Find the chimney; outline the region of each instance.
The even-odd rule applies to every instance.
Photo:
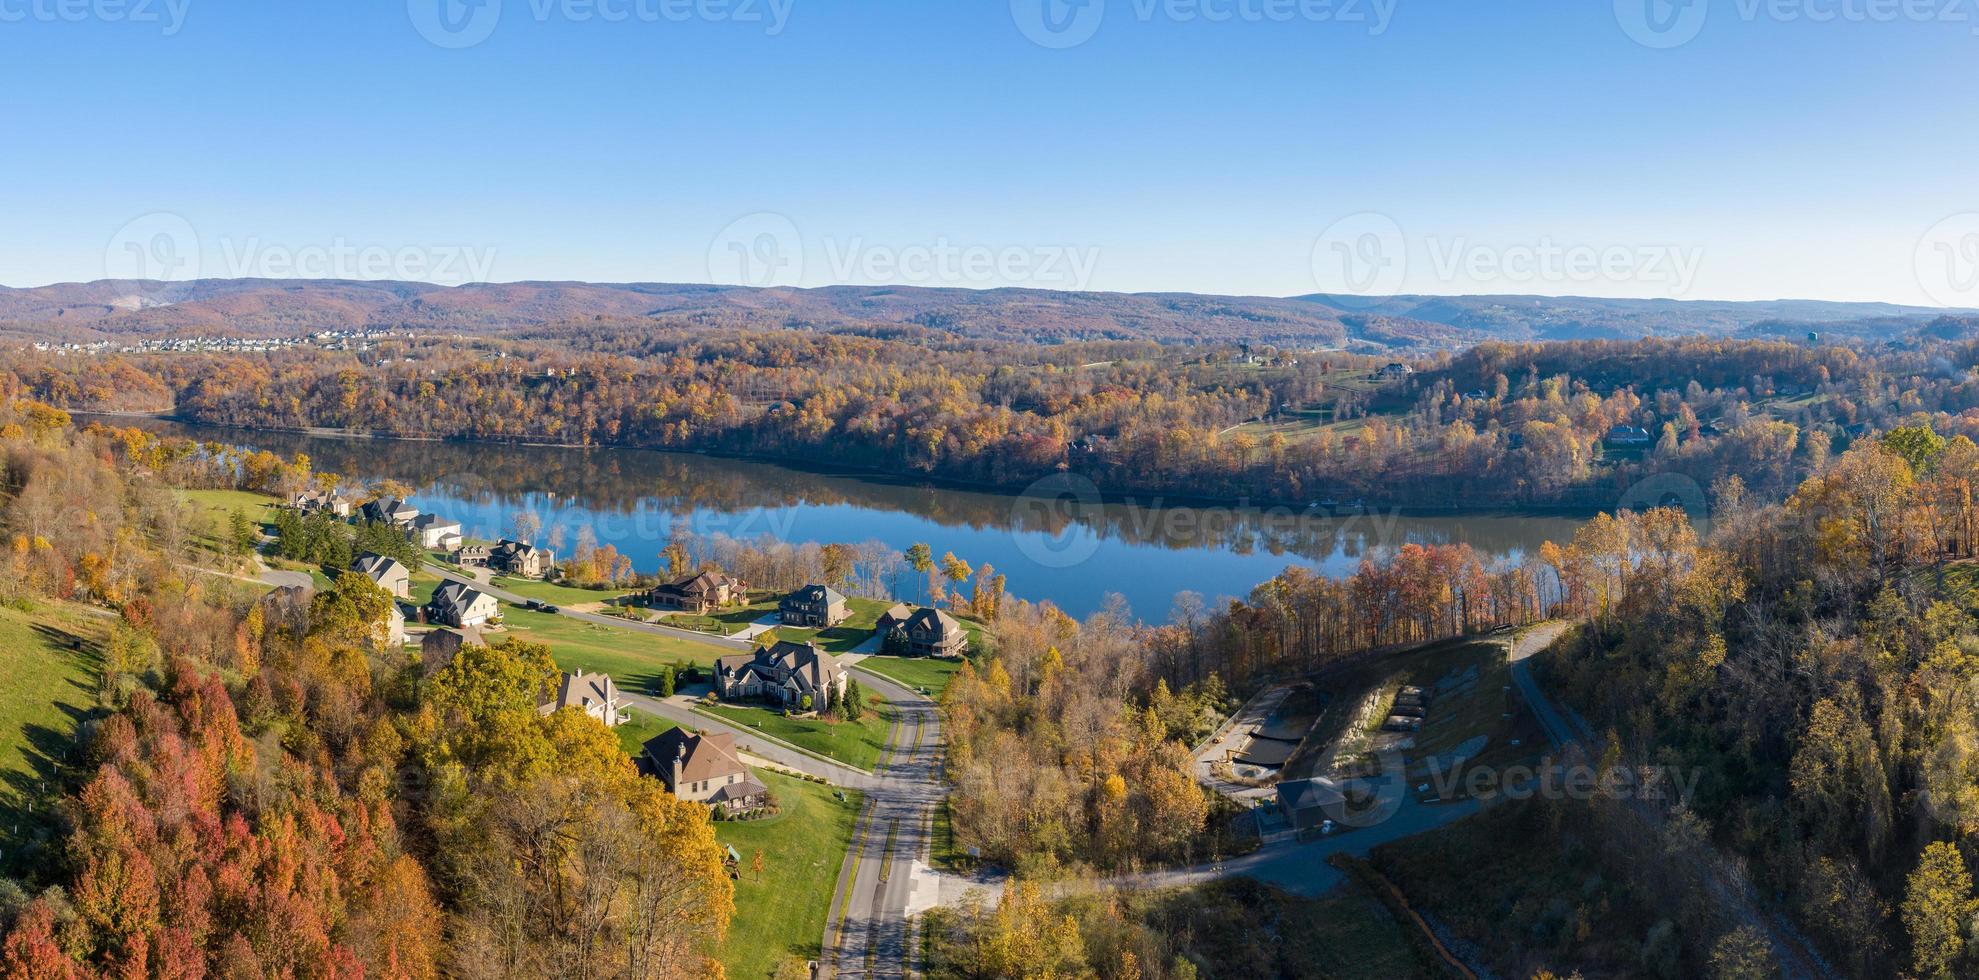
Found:
[[[681,795],[683,791],[684,761],[687,754],[687,747],[684,738],[678,745],[677,754],[674,764],[674,771],[673,788],[676,795]]]

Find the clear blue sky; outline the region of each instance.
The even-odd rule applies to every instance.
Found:
[[[420,33],[441,0],[270,3],[265,0],[0,0],[0,284],[97,279],[121,269],[112,244],[132,220],[164,211],[194,230],[202,275],[271,270],[314,249],[472,253],[492,280],[707,281],[736,219],[770,212],[801,240],[800,281],[1063,285],[1064,256],[1091,260],[1075,284],[1094,288],[1292,295],[1329,285],[1313,255],[1342,217],[1372,213],[1401,232],[1407,273],[1390,290],[1933,301],[1916,271],[1920,237],[1949,217],[1979,210],[1972,66],[1979,63],[1979,0],[1953,4],[1973,23],[1813,21],[1843,0],[1815,0],[1791,21],[1713,0],[1694,39],[1667,50],[1636,43],[1608,0],[1395,0],[1386,30],[1375,31],[1373,0],[1305,8],[1290,0],[1094,0],[1059,12],[1077,33],[1095,8],[1104,15],[1085,42],[1054,50],[1020,31],[1040,0],[701,0],[710,17],[669,20],[683,0],[494,0],[501,18],[478,44],[445,49]],[[1611,274],[1493,271],[1547,245],[1630,256]],[[941,244],[1010,261],[988,272],[893,267]],[[1693,260],[1681,283],[1660,272],[1669,257]]]

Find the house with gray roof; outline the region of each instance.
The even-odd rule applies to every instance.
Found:
[[[436,589],[426,608],[428,621],[456,628],[479,627],[499,617],[499,606],[494,598],[460,582],[449,580]]]
[[[364,575],[396,598],[410,598],[410,572],[404,564],[393,558],[367,552],[357,557],[351,565],[349,570]]]
[[[876,632],[884,638],[897,633],[911,655],[959,659],[967,650],[967,633],[962,624],[954,617],[940,610],[929,607],[915,608],[903,603],[894,606],[881,616],[876,625]]]
[[[779,603],[779,618],[782,625],[809,628],[826,628],[837,625],[849,617],[849,608],[845,597],[827,585],[808,585],[785,596]]]
[[[811,710],[820,710],[845,691],[848,683],[847,669],[840,660],[814,643],[800,643],[786,640],[767,647],[760,647],[750,654],[741,654],[718,658],[715,663],[713,688],[718,696],[727,701],[763,700],[784,706],[786,710],[802,711],[805,697],[810,697]]]

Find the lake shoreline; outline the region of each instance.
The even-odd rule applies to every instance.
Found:
[[[969,491],[1020,499],[1027,493],[1010,485],[938,476],[900,473],[871,467],[830,463],[799,456],[715,450],[658,448],[631,444],[584,444],[516,439],[418,436],[356,431],[324,427],[278,427],[244,426],[204,420],[171,412],[125,412],[65,409],[78,416],[153,420],[219,429],[347,440],[470,446],[492,446],[584,451],[643,452],[678,457],[705,457],[776,466],[807,474],[846,477],[900,488]],[[1602,508],[1579,505],[1530,505],[1516,508],[1492,507],[1387,506],[1377,502],[1355,509],[1321,507],[1314,503],[1265,498],[1242,498],[1181,493],[1152,495],[1100,490],[1097,502],[1158,510],[1169,508],[1226,508],[1263,512],[1275,511],[1336,516],[1413,516],[1463,518],[1549,518],[1590,519],[1605,512]]]

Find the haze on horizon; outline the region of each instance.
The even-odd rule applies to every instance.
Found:
[[[1287,296],[1318,292],[1865,301],[1979,308],[1979,197],[1966,175],[1979,135],[1956,114],[1979,19],[1876,14],[1819,3],[1695,2],[1667,24],[1621,3],[1521,8],[1384,0],[1324,3],[1014,0],[972,6],[882,3],[859,9],[786,0],[715,3],[416,0],[361,9],[268,7],[237,0],[164,0],[143,6],[0,3],[0,77],[16,95],[0,160],[0,283],[16,287],[133,276],[411,279],[421,281],[735,282],[756,285],[883,284]]]

